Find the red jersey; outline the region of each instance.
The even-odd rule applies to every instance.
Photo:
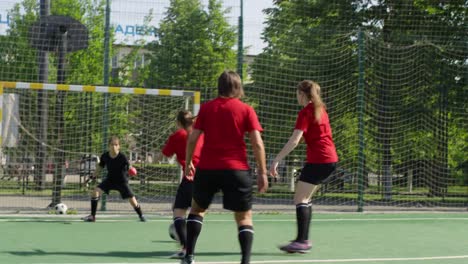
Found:
[[[303,136],[307,145],[307,163],[331,163],[338,162],[338,158],[332,136],[332,132],[329,121],[328,115],[325,109],[323,108],[320,122],[316,122],[314,115],[314,107],[312,103],[310,103],[300,111],[297,118],[295,128],[304,132]]]
[[[249,170],[247,159],[246,145],[244,141],[245,134],[254,130],[263,131],[256,114],[253,108],[236,98],[227,98],[219,97],[207,102],[201,106],[194,128],[203,131],[205,136],[205,140],[198,166],[199,169],[218,170],[224,169],[237,170]]]
[[[164,148],[163,146],[162,152],[165,156],[170,157],[175,154],[178,162],[182,167],[183,170],[185,170],[186,160],[185,162],[186,154],[186,149],[188,134],[185,129],[179,129],[172,134],[171,134],[166,142]],[[193,154],[192,161],[195,167],[199,163],[201,149],[203,145],[204,139],[203,135],[201,135],[198,141]],[[184,175],[185,178],[185,172]]]

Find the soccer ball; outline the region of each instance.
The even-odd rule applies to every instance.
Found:
[[[176,231],[174,224],[172,223],[169,227],[169,235],[173,240],[178,241],[179,241],[179,238]]]
[[[65,203],[60,203],[55,206],[56,215],[57,214],[66,214],[66,213],[68,209],[67,205],[63,204]]]

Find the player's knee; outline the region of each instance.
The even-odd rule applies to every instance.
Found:
[[[193,214],[203,216],[205,214],[206,210],[207,209],[200,207],[193,199],[192,202],[192,208],[191,206],[190,214]]]
[[[251,219],[252,217],[252,211],[250,210],[246,211],[236,212],[234,213],[236,218],[237,219],[241,220],[246,219]]]
[[[249,211],[237,212],[234,213],[236,222],[238,223],[238,226],[248,225],[252,225],[252,212],[251,210],[247,210]]]
[[[91,192],[91,197],[95,198],[99,198],[101,196],[102,192],[102,190],[98,187],[97,187],[92,191]]]
[[[307,197],[298,197],[294,199],[294,203],[295,205],[300,204],[308,204],[309,202],[309,198]]]
[[[187,211],[187,209],[184,209],[176,208],[173,210],[173,216],[174,218],[179,217],[183,217],[183,219],[186,215]]]
[[[130,197],[128,198],[128,202],[134,207],[138,207],[139,205],[138,201],[136,200],[135,196]]]
[[[313,187],[311,188],[298,188],[294,196],[294,204],[304,203],[308,203],[310,200],[315,188],[315,185],[309,185]]]

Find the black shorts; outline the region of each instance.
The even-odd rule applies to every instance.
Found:
[[[120,182],[118,183],[107,180],[105,180],[99,184],[98,187],[102,190],[108,195],[110,190],[117,190],[120,194],[122,199],[125,199],[130,198],[135,196],[132,191],[128,183],[124,182]]]
[[[242,212],[250,210],[252,207],[252,177],[249,170],[205,170],[197,169],[195,176],[193,198],[200,207],[207,209],[211,203],[215,194],[221,190],[223,194],[223,208],[229,210],[237,212]]]
[[[186,209],[191,207],[192,196],[193,188],[193,181],[189,181],[184,177],[177,190],[175,201],[173,207],[173,209]]]
[[[321,184],[324,180],[328,178],[336,168],[336,163],[306,163],[306,165],[302,168],[299,180],[305,182],[316,185]]]

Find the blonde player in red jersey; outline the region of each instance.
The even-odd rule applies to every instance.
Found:
[[[195,147],[201,135],[204,134],[205,140],[202,150],[199,163],[196,169],[193,197],[191,210],[187,220],[187,239],[186,256],[182,259],[181,264],[193,264],[195,245],[202,228],[204,215],[214,196],[220,189],[223,193],[223,207],[234,212],[235,219],[238,229],[238,239],[240,244],[242,256],[242,264],[250,263],[250,257],[254,233],[252,217],[252,180],[251,171],[247,162],[246,145],[244,141],[245,134],[249,135],[257,165],[257,185],[259,192],[265,192],[268,186],[264,147],[260,132],[263,130],[259,122],[254,109],[239,100],[243,95],[243,89],[239,75],[232,71],[224,71],[218,79],[218,97],[202,105],[192,132],[188,140],[186,161],[192,160]],[[185,171],[187,175],[195,169],[193,162],[187,162]]]
[[[285,145],[273,161],[269,170],[270,174],[274,177],[278,176],[277,168],[280,161],[288,155],[299,143],[302,137],[305,141],[307,146],[307,158],[306,163],[301,172],[296,188],[294,198],[294,202],[296,206],[297,230],[297,238],[288,244],[280,247],[281,250],[290,253],[305,253],[309,251],[312,246],[308,238],[309,234],[309,228],[312,215],[312,210],[310,200],[313,194],[318,188],[322,181],[329,177],[335,169],[338,158],[332,136],[332,133],[326,108],[321,98],[319,84],[309,80],[304,80],[298,84],[296,92],[298,102],[303,108],[298,115],[293,133]]]
[[[186,214],[191,205],[193,186],[193,177],[187,177],[185,173],[178,188],[173,206],[173,223],[181,246],[181,250],[172,255],[171,258],[182,258],[185,256],[186,240]],[[172,134],[168,138],[161,152],[162,155],[158,155],[158,161],[162,156],[171,157],[175,155],[178,162],[183,169],[185,169],[186,162],[185,158],[186,152],[187,139],[192,130],[192,126],[195,118],[190,111],[186,110],[178,111],[177,120],[177,125],[178,129]],[[198,141],[192,156],[192,160],[193,164],[198,164],[201,149],[203,145],[203,135]]]

